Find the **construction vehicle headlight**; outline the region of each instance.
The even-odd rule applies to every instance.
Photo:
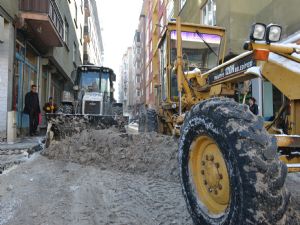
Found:
[[[261,23],[255,23],[257,24],[253,24],[252,27],[250,38],[253,41],[260,41],[264,40],[266,31],[266,25]]]
[[[280,41],[282,29],[282,27],[278,25],[273,24],[269,24],[271,25],[268,25],[267,30],[267,38],[266,38],[268,43],[272,42],[276,42]]]

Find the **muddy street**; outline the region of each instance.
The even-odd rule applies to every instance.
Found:
[[[5,171],[0,177],[0,225],[17,225],[21,224],[44,225],[88,225],[92,224],[99,225],[104,224],[123,225],[161,225],[165,224],[192,225],[182,193],[178,175],[177,148],[177,140],[172,137],[160,135],[156,133],[138,134],[125,134],[110,129],[85,131],[59,142],[53,142],[49,148],[34,154],[28,160],[13,168]],[[290,208],[297,214],[300,210],[300,192],[297,187],[300,182],[300,175],[291,173],[288,177],[287,183],[292,196],[292,203]]]
[[[11,170],[6,171],[0,178],[0,225],[9,224],[13,225],[22,224],[73,224],[150,224],[193,224],[186,208],[178,178],[176,147],[177,143],[170,137],[159,135],[154,133],[143,135],[122,134],[111,130],[85,131],[71,138],[67,138],[62,142],[54,142],[48,149],[34,155],[31,159]]]
[[[71,224],[85,225],[92,224],[187,224],[192,224],[186,210],[179,183],[150,178],[140,175],[134,175],[123,172],[110,170],[60,161],[49,160],[42,156],[36,156],[33,160],[20,166],[16,169],[1,177],[0,190],[1,201],[0,206],[0,225],[9,224],[13,225],[22,224],[54,224],[52,225]]]

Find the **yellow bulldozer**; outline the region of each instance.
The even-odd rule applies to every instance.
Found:
[[[164,33],[154,54],[158,57],[159,69],[155,85],[156,104],[147,106],[144,113],[140,113],[140,131],[156,131],[167,134],[179,135],[179,162],[181,182],[188,209],[195,224],[207,225],[218,224],[285,224],[285,214],[290,200],[290,196],[284,184],[287,172],[300,172],[300,96],[300,46],[279,43],[282,29],[279,25],[272,24],[268,25],[257,23],[252,26],[250,38],[244,45],[245,52],[230,59],[225,57],[226,42],[225,29],[220,27],[181,23],[180,18],[175,22],[170,22],[166,25]],[[244,103],[250,96],[251,80],[256,78],[269,82],[276,91],[278,100],[273,104],[274,114],[269,119],[254,115]]]

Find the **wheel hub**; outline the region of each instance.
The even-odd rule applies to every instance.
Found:
[[[205,172],[204,173],[203,179],[207,181],[207,187],[210,189],[214,189],[218,188],[218,186],[220,178],[219,172],[214,162],[208,161],[204,167],[205,168],[203,168]]]
[[[195,187],[197,197],[206,207],[210,213],[217,215],[225,212],[229,204],[230,200],[230,189],[228,172],[226,164],[224,160],[223,155],[216,143],[208,136],[200,136],[195,140],[191,146],[191,152],[189,162],[189,168],[192,180]]]

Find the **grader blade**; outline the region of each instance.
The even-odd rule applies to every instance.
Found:
[[[129,118],[125,116],[100,115],[87,115],[75,114],[77,115],[71,114],[46,114],[47,121],[46,146],[47,148],[52,140],[60,140],[66,137],[71,136],[76,133],[79,133],[84,130],[91,129],[99,130],[102,129],[106,129],[112,127],[118,128],[120,132],[126,132],[125,127],[128,124]]]
[[[277,142],[278,149],[279,149],[282,155],[278,158],[286,164],[289,173],[296,172],[300,172],[300,136],[298,135],[275,135]]]

